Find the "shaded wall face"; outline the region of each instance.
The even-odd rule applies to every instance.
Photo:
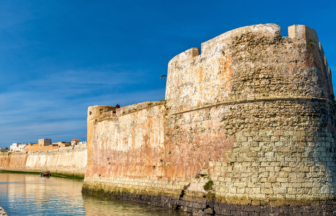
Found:
[[[145,109],[110,120],[104,120],[97,122],[93,119],[92,155],[92,166],[89,166],[87,171],[86,176],[116,177],[120,176],[127,177],[142,177],[162,175],[160,166],[164,158],[164,132],[163,130],[165,105],[160,105]]]

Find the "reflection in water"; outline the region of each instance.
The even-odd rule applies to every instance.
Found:
[[[169,216],[177,215],[182,216],[191,215],[186,213],[179,211],[168,210],[164,208],[153,207],[153,206],[124,201],[122,200],[100,199],[96,197],[87,196],[83,196],[84,203],[85,209],[87,215],[94,215],[105,216],[109,215],[126,216]]]
[[[131,216],[136,215],[142,216],[163,215],[169,216],[176,215],[188,215],[188,214],[136,203],[118,200],[108,200],[95,197],[83,196],[81,193],[82,181],[58,178],[53,177],[49,178],[41,178],[37,175],[0,173],[0,205],[4,208],[8,215],[103,215]]]
[[[37,175],[19,174],[14,174],[0,173],[0,205],[4,208],[8,215],[81,215],[85,215],[85,214],[81,192],[82,182],[77,180],[73,180],[58,178],[41,178]]]

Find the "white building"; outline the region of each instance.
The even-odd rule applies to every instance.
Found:
[[[25,151],[26,149],[26,144],[17,143],[13,143],[10,147],[10,151]]]
[[[25,151],[26,149],[26,144],[21,144],[18,146],[18,150],[21,151]]]
[[[18,151],[19,149],[19,145],[20,147],[21,143],[13,143],[10,147],[10,151]]]
[[[80,141],[80,140],[77,139],[77,138],[73,138],[75,139],[71,140],[71,145],[73,146],[74,145],[78,145]]]

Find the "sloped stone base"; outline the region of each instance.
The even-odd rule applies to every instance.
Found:
[[[120,188],[116,188],[113,190],[108,190],[100,188],[94,188],[84,184],[82,191],[83,194],[107,197],[131,201],[145,204],[188,212],[192,213],[192,215],[202,216],[211,215],[221,216],[228,215],[270,215],[274,216],[279,215],[305,215],[303,216],[312,215],[336,215],[336,200],[319,200],[308,202],[291,204],[289,203],[281,205],[266,203],[261,204],[261,203],[250,201],[255,204],[248,204],[244,205],[225,203],[216,201],[215,196],[197,197],[185,197],[182,190],[180,195],[176,194],[162,193],[155,193],[155,195],[151,195],[150,192],[132,190]]]

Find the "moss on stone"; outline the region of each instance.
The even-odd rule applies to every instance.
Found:
[[[97,195],[95,196],[111,197],[116,196],[116,197],[128,195],[151,196],[161,196],[174,198],[178,199],[181,194],[181,190],[169,190],[169,191],[162,189],[151,188],[141,189],[133,187],[122,187],[114,186],[102,183],[97,183],[91,184],[93,183],[84,182],[82,189],[83,194]]]
[[[0,173],[8,173],[23,174],[38,174],[38,175],[42,172],[38,172],[24,171],[19,171],[5,170],[0,170]]]
[[[70,179],[74,179],[83,180],[84,178],[84,176],[83,175],[73,174],[72,175],[70,174],[54,173],[51,172],[52,176],[53,177],[66,178]]]
[[[207,191],[211,189],[214,183],[212,183],[214,182],[210,180],[203,186],[204,190],[206,190]]]
[[[54,172],[50,172],[52,177],[66,178],[71,179],[75,179],[82,180],[84,179],[84,175],[78,174],[67,174]],[[24,174],[31,174],[38,175],[43,172],[24,171],[8,170],[0,170],[1,173],[7,173]]]

